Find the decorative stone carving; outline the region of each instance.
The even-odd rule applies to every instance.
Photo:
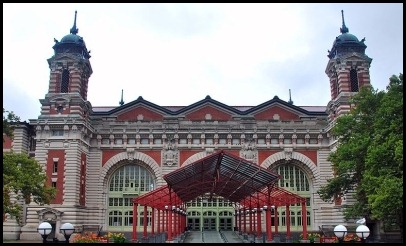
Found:
[[[51,208],[48,207],[38,211],[37,212],[39,216],[39,220],[42,221],[56,221],[61,219],[61,215],[64,213],[60,211],[52,208]]]
[[[172,166],[173,164],[177,164],[178,160],[178,154],[176,149],[176,145],[173,144],[173,140],[171,139],[172,140],[167,140],[164,147],[163,159],[163,163],[168,166]]]
[[[285,159],[286,161],[290,161],[292,159],[293,149],[294,148],[286,148],[284,149]]]
[[[128,161],[129,160],[133,160],[134,159],[135,149],[133,148],[127,148]]]
[[[279,114],[274,114],[273,116],[273,120],[280,120],[280,118]]]
[[[255,143],[251,138],[250,140],[246,141],[248,142],[244,144],[241,152],[241,156],[247,160],[253,162],[257,163],[257,153]]]

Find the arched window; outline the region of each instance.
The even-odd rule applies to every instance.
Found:
[[[278,180],[278,184],[279,186],[291,191],[309,191],[310,189],[309,183],[305,173],[294,165],[287,164],[289,165],[282,165],[277,168],[277,173],[281,175],[281,179]]]
[[[129,164],[119,168],[111,175],[108,187],[108,203],[109,225],[124,231],[131,231],[133,223],[133,198],[134,198],[155,189],[155,179],[151,172],[148,169],[141,165],[133,164]],[[138,206],[138,221],[137,226],[143,226],[144,219],[143,216],[143,207]],[[152,213],[148,211],[148,225],[151,224]]]
[[[306,199],[307,224],[311,227],[311,204],[311,194],[309,180],[308,175],[298,166],[291,162],[277,166],[273,171],[279,174],[281,178],[278,181],[278,186],[282,188],[294,193]],[[302,207],[300,203],[295,204],[290,204],[290,211],[291,215],[290,219],[291,229],[293,231],[298,231],[302,230]],[[281,228],[279,229],[284,230],[287,225],[286,222],[286,206],[281,206],[277,208],[281,215],[279,220]]]
[[[68,93],[70,76],[69,75],[69,71],[66,69],[64,69],[62,73],[62,78],[61,89],[61,93]]]
[[[350,78],[351,88],[351,92],[357,92],[359,91],[358,78],[357,72],[356,69],[352,68],[350,71]]]
[[[334,93],[334,97],[337,97],[339,94],[340,93],[338,81],[338,75],[335,71],[334,74],[334,89],[333,87]]]

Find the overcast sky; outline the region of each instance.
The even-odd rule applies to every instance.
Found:
[[[20,4],[3,3],[3,107],[16,113],[23,120],[36,119],[40,113],[40,99],[44,98],[48,90],[50,71],[46,60],[54,55],[54,38],[60,40],[68,34],[73,24],[75,10],[78,10],[77,21],[78,35],[83,37],[91,56],[90,61],[94,71],[89,80],[88,99],[93,106],[118,106],[123,88],[125,104],[135,100],[140,96],[153,103],[163,106],[187,106],[203,99],[207,96],[230,106],[255,106],[270,100],[276,95],[282,100],[289,101],[289,88],[295,106],[326,106],[330,98],[329,80],[324,71],[328,61],[327,54],[342,25],[341,10],[344,10],[345,23],[351,33],[361,39],[366,38],[366,54],[373,59],[370,70],[372,86],[383,91],[388,84],[390,75],[403,73],[403,3],[375,4],[327,3],[321,4],[230,3],[226,4],[206,3],[176,3],[86,4],[80,3],[58,4]]]

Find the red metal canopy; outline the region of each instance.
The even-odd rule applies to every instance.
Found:
[[[155,190],[134,199],[134,203],[159,209],[164,209],[166,205],[178,206],[204,194],[209,194],[210,197],[218,195],[223,197],[232,202],[239,203],[240,205],[249,207],[254,204],[251,201],[256,200],[255,204],[261,207],[264,205],[270,205],[269,202],[276,206],[291,204],[305,201],[305,199],[283,189],[274,186],[279,177],[279,175],[244,159],[224,151],[220,151],[215,153],[163,176],[168,184]]]

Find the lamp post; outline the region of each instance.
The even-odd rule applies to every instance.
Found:
[[[340,243],[342,243],[342,242],[344,238],[347,234],[347,228],[343,225],[337,225],[336,227],[335,225],[334,232],[335,236],[337,237]]]
[[[75,230],[73,225],[70,223],[66,223],[61,226],[60,230],[63,234],[66,240],[66,243],[69,243],[70,236],[73,234],[74,230]]]
[[[49,234],[51,233],[52,229],[52,227],[50,223],[46,222],[42,222],[38,227],[37,229],[38,233],[40,233],[43,239],[43,243],[46,243],[46,239]]]
[[[368,227],[364,225],[359,225],[356,229],[356,233],[359,238],[361,238],[361,242],[364,243],[365,243],[366,239],[370,234],[370,231]]]

